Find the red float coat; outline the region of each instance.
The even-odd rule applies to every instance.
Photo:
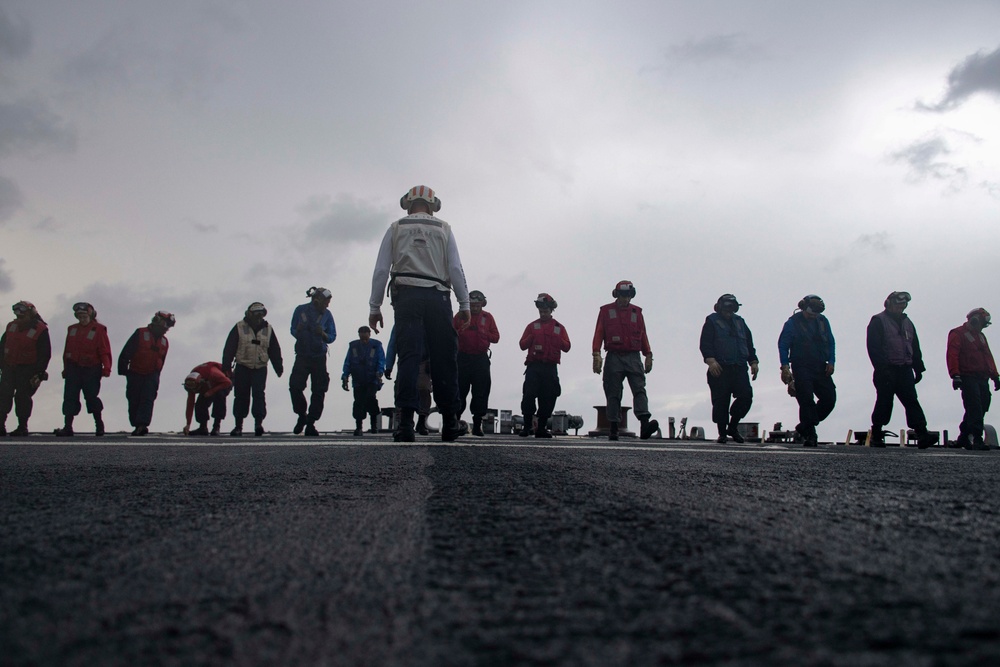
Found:
[[[601,307],[597,321],[593,342],[593,351],[598,352],[603,344],[604,350],[618,352],[641,352],[645,355],[652,354],[647,336],[641,308],[630,304],[622,308],[615,303],[610,303]]]
[[[473,314],[468,327],[462,331],[459,316],[456,314],[452,323],[458,334],[458,349],[460,353],[473,355],[484,354],[488,351],[490,344],[499,342],[500,335],[493,316],[484,309],[478,316]]]
[[[979,375],[994,378],[998,377],[997,367],[985,336],[965,324],[949,331],[947,346],[947,364],[949,376],[962,375]]]
[[[147,326],[136,330],[137,347],[129,363],[129,370],[138,374],[147,375],[162,370],[169,347],[169,343],[165,336],[156,339]]]
[[[566,330],[559,322],[553,319],[546,321],[539,319],[527,325],[519,343],[521,349],[528,352],[525,365],[534,362],[560,364],[561,352],[569,352],[571,345]]]
[[[17,320],[13,320],[7,325],[4,337],[4,349],[3,362],[4,366],[28,366],[35,365],[38,361],[38,341],[47,329],[47,325],[39,320],[34,321],[27,329],[19,330]]]
[[[205,362],[192,369],[191,373],[198,373],[202,379],[202,383],[198,391],[188,391],[186,414],[187,425],[190,426],[196,401],[198,395],[209,398],[222,391],[228,390],[232,386],[232,382],[224,371],[221,362]]]
[[[64,368],[67,363],[73,363],[82,367],[90,367],[101,366],[104,378],[110,376],[112,367],[112,358],[106,326],[92,320],[87,326],[75,324],[68,327],[67,336],[63,357],[64,361]]]

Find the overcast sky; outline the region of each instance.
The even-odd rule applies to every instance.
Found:
[[[417,183],[434,187],[444,204],[439,215],[453,225],[470,287],[485,292],[502,336],[493,353],[493,407],[519,412],[523,354],[516,345],[541,290],[552,294],[574,347],[563,359],[558,409],[583,416],[588,431],[604,398],[600,379],[591,372],[590,344],[598,311],[619,279],[634,280],[656,360],[648,382],[651,410],[664,426],[669,415],[713,431],[698,332],[720,293],[736,293],[762,360],[750,422],[796,424],[798,408],[779,381],[776,339],[785,320],[808,292],[823,296],[838,345],[836,412],[820,427],[821,439],[844,439],[849,428],[867,428],[874,397],[864,329],[890,291],[906,289],[929,371],[918,388],[931,428],[957,431],[962,401],[949,385],[944,359],[947,332],[979,305],[1000,316],[997,282],[1000,205],[1000,2],[502,2],[408,2],[0,0],[0,303],[32,300],[53,329],[52,379],[37,392],[33,431],[61,425],[61,353],[75,300],[90,300],[109,329],[114,352],[160,308],[177,313],[152,429],[177,431],[183,424],[182,378],[199,362],[219,359],[227,333],[251,301],[264,301],[291,369],[290,315],[311,285],[330,287],[338,335],[328,363],[335,379],[358,326],[364,324],[376,249],[404,191]],[[285,376],[268,383],[269,429],[288,430],[293,423]],[[127,428],[123,379],[113,375],[102,387],[109,430]],[[334,380],[320,430],[351,427],[350,398]],[[890,429],[905,426],[897,403]],[[379,394],[383,407],[392,404],[389,386]]]

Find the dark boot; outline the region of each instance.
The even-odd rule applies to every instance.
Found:
[[[610,422],[609,431],[609,441],[619,441],[619,422]]]
[[[105,426],[103,421],[101,411],[93,414],[95,425],[95,437],[100,437],[105,435]]]
[[[450,415],[443,423],[441,431],[441,440],[447,442],[455,441],[460,437],[468,433],[468,428],[466,424],[460,420],[454,415]]]
[[[641,421],[640,438],[644,440],[649,439],[659,428],[658,420],[650,419],[647,416],[647,419]]]
[[[404,409],[400,412],[397,428],[393,435],[394,442],[415,442],[415,437],[413,421],[413,411]]]
[[[354,437],[359,437],[363,436],[363,424],[362,420],[355,419],[356,427],[353,433]]]
[[[727,434],[732,438],[734,442],[739,443],[744,443],[745,441],[744,437],[739,433],[738,426],[738,422],[734,420],[731,420],[728,426],[727,430]]]
[[[916,431],[917,441],[917,445],[919,449],[925,449],[937,444],[939,437],[930,433],[925,429]]]
[[[726,424],[717,424],[718,432],[718,437],[716,443],[723,444],[727,443],[727,428]]]
[[[236,419],[234,427],[230,433],[230,436],[235,437],[241,437],[243,430],[243,419]]]
[[[871,437],[869,443],[870,447],[882,448],[886,447],[884,431],[882,427],[873,425],[871,429]]]
[[[417,434],[424,435],[429,435],[429,431],[426,424],[426,416],[419,414],[415,430]]]
[[[15,430],[11,431],[10,436],[15,437],[21,437],[28,436],[29,432],[26,423],[20,423]]]
[[[73,424],[74,418],[71,416],[66,416],[65,419],[64,427],[55,430],[54,435],[61,437],[70,437],[74,436]]]
[[[302,433],[304,428],[307,423],[307,419],[305,415],[299,415],[296,423],[293,429],[293,433],[297,435]]]
[[[533,415],[524,415],[524,422],[521,429],[519,433],[519,437],[527,437],[532,434],[533,426],[532,422],[533,420]]]
[[[255,437],[262,437],[265,431],[262,425],[262,422],[255,422],[254,433]]]
[[[473,416],[473,423],[472,434],[473,436],[484,437],[485,435],[482,428],[482,421],[483,421],[481,416]]]
[[[379,429],[377,425],[377,415],[373,412],[370,416],[370,427],[369,432],[373,434],[379,434]]]
[[[202,422],[198,428],[189,432],[189,436],[209,436],[209,431],[207,426],[207,422]]]
[[[218,437],[221,432],[221,420],[217,419],[213,421],[213,427],[211,431],[210,435],[214,437]]]
[[[304,431],[304,435],[310,437],[318,437],[319,433],[314,424],[314,420],[310,420],[306,423]]]

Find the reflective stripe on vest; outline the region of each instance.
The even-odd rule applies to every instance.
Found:
[[[250,325],[244,321],[237,323],[238,345],[235,357],[236,363],[251,369],[258,369],[266,366],[269,360],[268,350],[272,332],[269,324],[265,323],[261,330],[255,333]]]

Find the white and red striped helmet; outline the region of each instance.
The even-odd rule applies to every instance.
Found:
[[[423,185],[416,185],[400,198],[400,206],[405,210],[409,211],[412,203],[419,200],[427,202],[432,212],[437,213],[441,207],[441,202],[431,188]]]

